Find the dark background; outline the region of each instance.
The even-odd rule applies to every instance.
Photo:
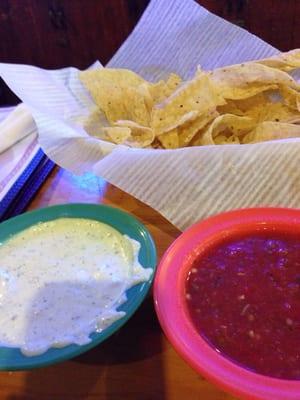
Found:
[[[58,68],[66,66],[75,66],[81,68],[85,68],[98,59],[104,64],[109,60],[132,30],[149,2],[149,0],[0,0],[0,62],[7,62],[31,64],[47,68]],[[300,46],[300,0],[197,0],[200,4],[216,14],[232,22],[245,28],[281,50],[289,50]],[[0,105],[14,104],[19,101],[0,80]]]

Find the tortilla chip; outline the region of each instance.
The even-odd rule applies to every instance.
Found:
[[[178,128],[179,143],[179,147],[184,147],[189,145],[189,144],[193,139],[199,130],[203,129],[205,126],[219,115],[219,113],[214,109],[190,122],[188,122]]]
[[[108,140],[107,136],[103,130],[103,128],[110,126],[103,112],[98,108],[95,109],[95,110],[91,112],[88,116],[84,115],[80,116],[76,116],[72,118],[72,122],[73,122],[77,123],[84,127],[85,131],[91,136],[95,137],[102,140]]]
[[[283,99],[283,102],[288,106],[291,108],[300,112],[300,92],[291,88],[284,86],[280,86],[279,91]]]
[[[159,81],[153,84],[148,84],[148,89],[152,98],[153,104],[154,105],[163,101],[167,97],[166,93],[168,89],[166,85],[166,82],[162,80]]]
[[[147,82],[148,83],[142,83],[142,84],[138,86],[138,91],[141,93],[144,98],[144,102],[148,111],[149,115],[151,115],[152,109],[155,103],[150,90],[151,84]]]
[[[256,128],[246,135],[245,136],[242,141],[244,144],[249,143],[256,143],[258,142],[274,140],[291,138],[300,137],[300,125],[296,125],[287,123],[283,123],[266,121],[257,125]]]
[[[172,125],[169,129],[168,127],[166,130],[159,129],[161,130],[155,130],[156,134],[156,136],[158,136],[162,134],[175,129],[179,127],[188,122],[192,121],[197,118],[198,114],[198,112],[196,111],[190,111],[183,115],[178,119],[177,118],[176,124],[175,122],[173,127]]]
[[[131,129],[126,127],[104,127],[103,130],[109,140],[116,144],[124,144],[127,139],[131,136]]]
[[[159,142],[158,138],[155,138],[151,145],[150,146],[146,146],[146,148],[159,149],[164,149],[164,148],[160,142]]]
[[[127,111],[128,118],[120,118],[125,119],[131,120],[142,126],[150,126],[150,117],[151,115],[147,107],[147,103],[146,103],[143,91],[140,90],[140,88],[132,89],[134,88],[129,88],[126,90],[124,89],[125,100]]]
[[[167,96],[168,97],[179,87],[182,82],[182,78],[178,75],[174,73],[171,73],[168,78],[166,82],[166,84],[169,90],[169,92]]]
[[[233,114],[239,116],[243,116],[244,114],[244,112],[238,107],[238,103],[232,100],[227,100],[226,104],[217,107],[218,114]]]
[[[178,131],[176,128],[172,130],[164,133],[158,136],[158,139],[162,145],[165,149],[175,149],[179,147],[179,142]]]
[[[224,135],[218,135],[214,140],[214,144],[216,145],[233,144],[240,144],[240,141],[238,137],[234,135],[232,135],[228,137]]]
[[[132,121],[128,120],[118,120],[115,124],[116,127],[130,129],[131,135],[127,137],[125,142],[123,143],[129,145],[130,147],[134,147],[143,148],[148,146],[153,142],[154,138],[154,134],[152,129],[144,126],[142,126]]]
[[[230,114],[225,114],[217,117],[208,127],[204,132],[200,140],[200,145],[210,145],[215,143],[213,140],[223,132],[227,132],[227,136],[229,137],[233,135],[238,137],[243,135],[248,132],[255,127],[255,122],[252,118],[246,117],[242,117]]]
[[[207,74],[200,74],[193,79],[180,86],[173,94],[162,103],[153,108],[151,125],[157,134],[169,131],[181,125],[189,119],[194,119],[198,116],[205,113],[212,108],[225,103],[223,99],[217,94],[215,87],[211,83]],[[193,117],[189,118],[192,114]]]
[[[272,92],[273,94],[273,91],[266,91],[264,92],[258,93],[255,95],[244,99],[236,100],[231,100],[236,106],[239,109],[245,114],[248,110],[254,107],[263,107],[270,102],[270,98],[269,98],[268,94]]]
[[[94,85],[98,82],[106,82],[115,85],[119,87],[127,87],[129,86],[134,87],[138,87],[140,84],[148,82],[141,77],[137,74],[130,70],[126,69],[102,68],[95,69],[90,69],[79,73],[80,79],[88,89],[92,93]]]
[[[132,71],[116,69],[101,68],[102,69],[80,72],[80,78],[91,94],[95,102],[105,114],[108,120],[111,124],[120,119],[132,120],[142,125],[149,125],[150,119],[150,113],[147,107],[147,100],[145,97],[145,91],[144,87],[145,81]]]
[[[263,105],[257,105],[249,109],[245,112],[245,116],[247,116],[253,119],[258,123],[265,121],[284,122],[292,123],[296,123],[300,122],[300,113],[290,108],[284,104],[280,102],[268,103]]]
[[[154,104],[158,104],[162,102],[172,94],[179,86],[182,81],[181,77],[176,74],[171,73],[166,81],[162,80],[159,81],[153,84],[148,84],[148,89],[152,97],[153,102],[153,106]]]
[[[197,146],[210,145],[214,145],[214,139],[210,136],[206,135],[206,137],[204,137],[204,133],[206,133],[209,128],[211,124],[211,123],[208,124],[202,129],[197,132],[193,139],[190,143],[191,146]]]
[[[286,73],[282,71],[259,64],[253,63],[244,63],[246,64],[234,65],[229,67],[221,68],[212,71],[211,78],[217,89],[220,95],[227,99],[238,100],[248,98],[264,91],[278,88],[279,85],[282,85],[297,89],[299,85],[295,80]]]
[[[283,71],[287,72],[300,68],[300,49],[296,49],[288,52],[282,53],[280,53],[277,55],[269,58],[256,61],[257,63],[270,67],[282,70]]]

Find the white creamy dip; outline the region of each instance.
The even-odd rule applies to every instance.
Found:
[[[93,220],[72,218],[62,218],[35,225],[15,235],[0,245],[0,346],[19,347],[23,354],[28,355],[41,354],[51,347],[62,347],[72,343],[82,345],[91,341],[89,334],[101,331],[126,313],[115,311],[126,299],[125,291],[133,285],[149,279],[153,269],[145,269],[138,263],[138,255],[140,244],[107,225]]]

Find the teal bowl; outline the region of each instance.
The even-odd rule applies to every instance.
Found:
[[[62,348],[52,348],[40,355],[28,357],[22,354],[18,348],[0,347],[0,370],[20,370],[31,369],[50,365],[70,359],[89,350],[102,342],[120,329],[133,314],[141,304],[150,288],[153,279],[156,266],[156,250],[154,242],[148,230],[137,219],[119,209],[104,205],[86,204],[64,204],[45,208],[26,213],[8,220],[0,224],[0,243],[2,243],[11,236],[37,223],[52,220],[59,218],[84,218],[96,220],[107,224],[118,230],[120,233],[125,234],[138,241],[141,245],[139,256],[139,261],[144,268],[152,268],[153,272],[149,280],[133,287],[126,291],[127,301],[120,306],[117,310],[126,312],[125,316],[115,322],[100,333],[94,333],[90,335],[91,342],[81,346],[73,344]]]

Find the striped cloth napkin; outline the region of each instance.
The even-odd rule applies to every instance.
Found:
[[[40,147],[37,140],[37,127],[30,113],[24,103],[14,107],[0,108],[0,208],[0,220],[3,220],[20,212],[25,208],[53,166],[53,163],[49,164],[46,157]]]

